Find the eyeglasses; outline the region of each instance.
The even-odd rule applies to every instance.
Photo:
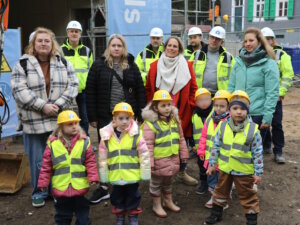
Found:
[[[122,121],[123,120],[129,120],[131,118],[128,116],[122,116],[118,117],[118,120]]]

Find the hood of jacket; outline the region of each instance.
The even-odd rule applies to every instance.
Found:
[[[114,133],[114,129],[115,127],[114,122],[111,122],[111,123],[104,127],[100,129],[100,135],[102,140],[104,141],[109,140]],[[126,132],[131,136],[133,136],[139,133],[139,128],[136,122],[132,119],[128,127],[125,131]]]
[[[145,120],[147,120],[153,123],[154,122],[156,122],[159,118],[159,114],[151,109],[150,110],[151,103],[149,103],[142,111],[142,118]],[[180,121],[178,113],[178,109],[174,106],[172,106],[171,113],[171,117],[178,123],[176,124],[180,124]]]

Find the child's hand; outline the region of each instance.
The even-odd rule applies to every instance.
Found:
[[[47,188],[46,187],[42,187],[40,188],[41,192],[45,192]]]
[[[197,150],[195,146],[193,146],[192,149],[193,152],[196,153],[197,153]]]
[[[199,156],[201,161],[204,161],[205,160],[205,156],[201,155]]]
[[[215,173],[215,168],[211,166],[209,166],[206,172],[206,174],[212,176],[213,173]]]
[[[268,124],[261,123],[260,128],[261,129],[266,129],[270,128],[270,125]]]
[[[252,183],[256,184],[260,184],[261,182],[261,178],[262,180],[261,176],[253,176],[254,180],[254,182]]]

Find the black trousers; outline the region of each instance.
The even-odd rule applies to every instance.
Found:
[[[139,184],[140,183],[133,183],[135,184],[119,185],[113,185],[112,192],[110,197],[111,203],[116,209],[123,210],[130,210],[137,209],[140,203],[141,199],[141,195],[138,190]]]
[[[199,157],[198,155],[197,157],[197,162],[199,169],[200,172],[199,173],[200,181],[207,181],[207,177],[206,170],[204,166],[204,161],[202,161]]]
[[[90,225],[91,223],[90,219],[89,218],[89,201],[83,196],[77,196],[79,197],[74,197],[66,198],[68,197],[58,198],[56,199],[55,208],[56,211],[55,216],[55,221],[57,225],[71,225],[73,215],[75,212],[76,220],[76,225]]]

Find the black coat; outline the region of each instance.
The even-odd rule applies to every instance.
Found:
[[[97,121],[100,128],[108,124],[112,119],[112,113],[110,110],[110,105],[111,87],[112,83],[113,73],[117,73],[113,69],[109,68],[105,61],[105,57],[101,57],[101,58],[95,61],[89,71],[86,86],[86,99],[88,118],[91,123]],[[126,101],[128,103],[132,106],[136,118],[140,121],[142,120],[141,113],[142,108],[146,107],[146,98],[145,91],[143,83],[140,72],[137,66],[134,61],[134,57],[129,53],[128,60],[129,68],[123,71],[123,89]]]

